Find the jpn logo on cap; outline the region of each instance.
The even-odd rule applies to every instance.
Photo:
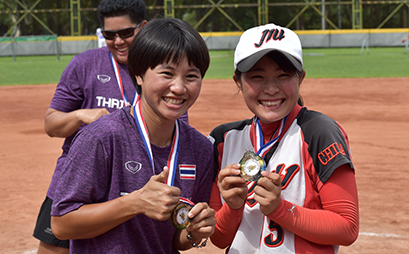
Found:
[[[285,38],[284,34],[284,30],[280,29],[272,29],[268,30],[269,29],[262,31],[262,35],[259,43],[255,44],[256,47],[260,47],[265,42],[267,42],[271,40],[271,38],[276,41],[277,40],[281,41],[284,37]]]

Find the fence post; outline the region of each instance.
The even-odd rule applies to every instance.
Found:
[[[364,47],[366,48],[367,55],[368,53],[369,55],[369,50],[368,45],[369,43],[367,38],[369,37],[367,35],[363,40],[361,45],[361,49],[360,54],[362,55]]]
[[[60,53],[59,44],[58,37],[55,33],[54,37],[55,35],[55,48],[58,62],[59,60],[60,62]]]

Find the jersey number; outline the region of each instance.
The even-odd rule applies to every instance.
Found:
[[[264,239],[264,244],[269,247],[278,247],[283,243],[284,239],[284,232],[281,226],[274,222],[275,221],[270,220],[269,227],[270,232]],[[281,175],[281,190],[285,189],[289,184],[293,178],[299,171],[300,168],[299,165],[294,164],[286,168],[284,164],[279,164],[273,172],[276,172]],[[258,185],[254,182],[251,182],[248,186],[248,196],[246,204],[251,207],[255,206],[257,203],[254,199],[249,197],[254,193],[254,188]]]
[[[269,229],[271,232],[264,238],[264,242],[266,246],[271,247],[277,247],[283,243],[284,239],[284,235],[283,230],[280,225],[271,220],[270,219]]]

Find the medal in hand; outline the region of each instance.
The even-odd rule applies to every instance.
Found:
[[[262,177],[261,172],[265,170],[266,164],[264,160],[258,155],[251,151],[247,151],[242,158],[239,163],[240,163],[240,173],[241,177],[247,181],[256,181],[260,178]]]
[[[172,210],[170,219],[173,226],[178,229],[182,230],[186,228],[190,225],[191,220],[192,219],[188,217],[189,211],[193,208],[194,204],[190,201],[186,199],[181,199],[181,200],[176,207]]]

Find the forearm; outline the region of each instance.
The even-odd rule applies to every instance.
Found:
[[[294,205],[282,199],[279,205],[268,217],[275,222],[291,231],[295,234],[305,239],[319,244],[336,245],[350,245],[357,239],[359,231],[359,217],[358,198],[354,172],[347,165],[343,165],[334,172],[330,178],[319,191],[321,201],[322,209],[311,209]]]
[[[58,111],[54,109],[49,108],[46,113],[45,120],[45,130],[48,135],[52,137],[66,137],[70,136],[75,133],[78,129],[83,123],[87,125],[95,121],[104,115],[109,114],[109,111],[105,108],[83,109],[79,109],[69,112],[64,112]]]
[[[237,231],[241,221],[244,209],[244,205],[241,209],[233,210],[225,203],[219,211],[217,211],[215,216],[217,220],[215,231],[211,237],[212,243],[220,248],[225,248],[231,244]]]
[[[357,238],[358,228],[357,221],[353,221],[352,223],[339,214],[328,210],[324,210],[310,209],[293,205],[292,203],[282,200],[279,206],[274,212],[267,216],[269,218],[281,226],[284,227],[295,234],[309,241],[320,244],[333,245],[350,245]],[[356,217],[358,212],[356,205],[345,202],[344,205],[346,210],[350,210],[350,217]]]
[[[51,225],[53,232],[58,239],[84,239],[96,237],[127,221],[140,212],[132,209],[135,209],[127,204],[130,202],[126,202],[127,197],[124,196],[113,200],[102,203],[94,204],[87,204],[82,206],[78,209],[61,216],[52,216]]]
[[[51,137],[61,137],[65,138],[70,136],[76,132],[83,122],[78,116],[78,110],[66,113],[52,109],[48,109],[46,113],[45,120],[45,132]]]

